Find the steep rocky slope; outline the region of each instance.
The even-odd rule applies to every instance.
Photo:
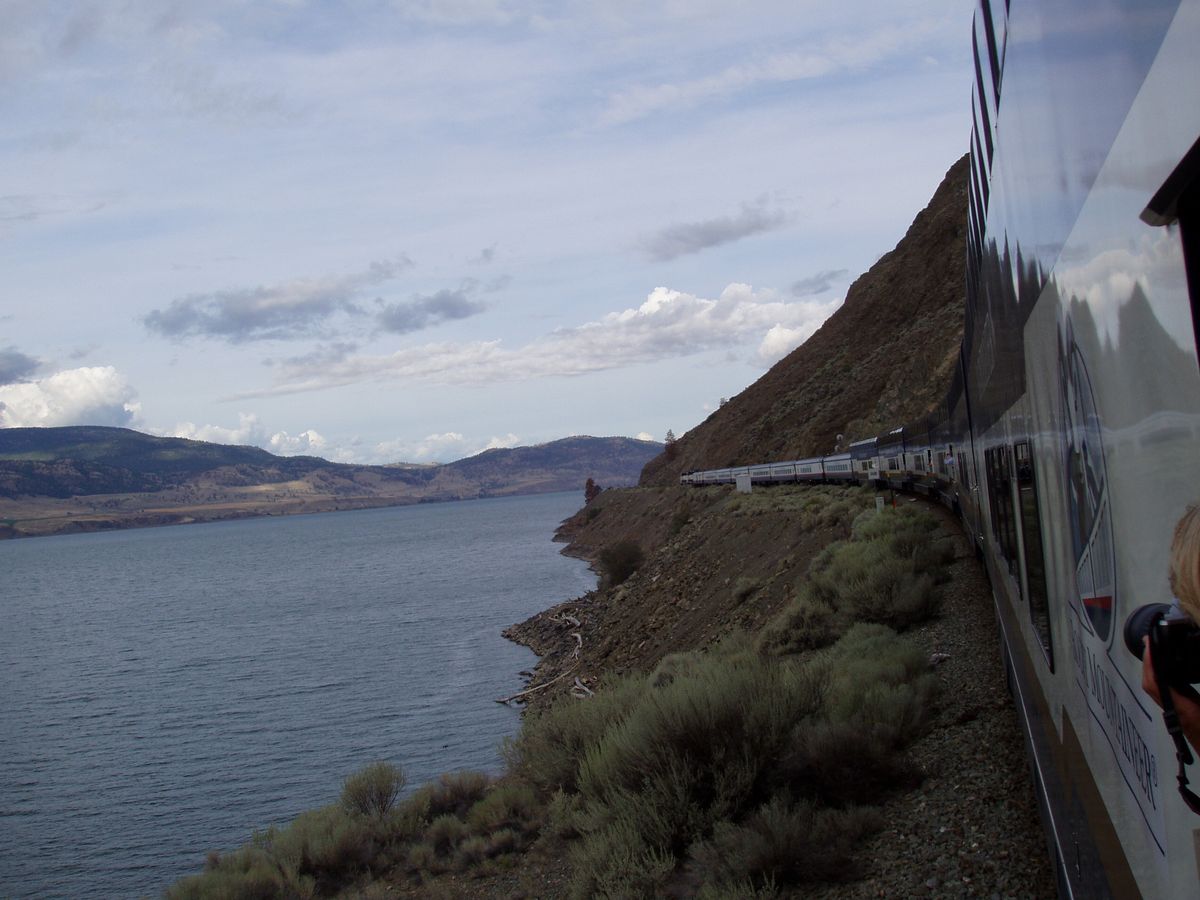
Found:
[[[847,442],[920,416],[944,397],[961,340],[964,310],[967,157],[952,165],[927,207],[917,215],[901,242],[851,285],[843,304],[810,339],[770,369],[766,374],[677,441],[672,452],[652,459],[642,473],[642,485],[676,484],[680,472],[774,459],[791,459],[831,452],[840,433]]]

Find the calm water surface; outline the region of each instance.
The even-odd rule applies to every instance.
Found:
[[[200,870],[206,850],[234,848],[266,825],[285,823],[301,811],[336,800],[343,777],[371,760],[386,759],[404,766],[412,785],[457,768],[499,769],[498,743],[518,727],[518,712],[493,702],[520,689],[519,671],[533,665],[534,654],[499,637],[502,628],[595,585],[585,563],[561,556],[551,538],[555,525],[579,507],[580,494],[563,494],[0,542],[0,877],[0,897],[132,897],[157,895],[176,878]]]

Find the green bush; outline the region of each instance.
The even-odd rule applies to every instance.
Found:
[[[795,599],[773,620],[760,633],[757,644],[761,651],[781,655],[799,653],[828,646],[836,641],[843,627],[845,617],[838,614],[828,602],[814,598],[807,585],[801,585]]]
[[[438,856],[446,856],[454,849],[467,833],[466,827],[460,818],[450,813],[445,813],[434,818],[430,823],[425,834],[425,842],[429,844]]]
[[[624,583],[644,562],[644,554],[640,544],[631,540],[622,540],[606,547],[599,553],[599,563],[604,572],[607,584],[611,587]]]
[[[469,809],[486,794],[491,782],[486,774],[467,770],[442,774],[436,781],[424,786],[416,792],[417,802],[427,803],[427,815],[432,818],[448,814],[460,819],[464,817]]]
[[[634,676],[614,681],[585,701],[560,702],[541,712],[531,711],[527,713],[518,737],[505,745],[504,754],[510,770],[547,797],[558,791],[573,793],[577,790],[579,765],[587,749],[597,743],[608,729],[628,715],[644,689],[643,680]]]
[[[531,785],[509,781],[496,786],[469,810],[466,819],[467,830],[476,835],[490,835],[504,829],[527,833],[536,831],[541,817],[541,809]]]
[[[689,510],[685,509],[675,512],[671,519],[668,532],[670,537],[678,535],[691,520],[691,514]]]
[[[742,603],[759,590],[761,586],[759,579],[746,576],[740,576],[735,583],[733,594],[734,600],[738,603]]]
[[[819,553],[810,566],[809,581],[812,596],[830,605],[851,621],[877,622],[904,629],[936,614],[937,600],[934,590],[934,577],[928,573],[915,571],[912,559],[895,554],[890,540],[884,539],[837,541]]]
[[[769,890],[776,882],[845,881],[854,869],[854,846],[863,836],[879,828],[882,820],[876,811],[853,807],[838,809],[820,809],[807,800],[792,803],[776,797],[738,824],[719,823],[711,838],[697,846],[693,854],[696,868],[705,882],[732,886],[748,884]]]
[[[667,860],[682,860],[691,845],[710,834],[716,822],[738,819],[776,790],[777,763],[793,742],[794,729],[819,709],[822,691],[819,672],[778,663],[753,654],[699,656],[688,674],[645,692],[627,718],[611,726],[587,752],[578,778],[585,809],[579,820],[585,836],[576,859],[579,891],[613,892],[636,872],[636,884],[624,884],[630,891],[661,876]]]
[[[638,830],[624,823],[617,822],[586,836],[572,847],[570,855],[572,866],[571,897],[581,900],[604,898],[611,900],[628,900],[661,896],[663,885],[676,867],[674,855],[647,844]]]
[[[349,811],[381,819],[391,811],[406,783],[405,775],[400,768],[385,761],[376,761],[344,780],[341,796],[341,804]]]

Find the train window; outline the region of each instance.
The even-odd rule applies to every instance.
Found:
[[[1053,656],[1051,640],[1051,625],[1046,582],[1045,561],[1036,480],[1030,444],[1026,441],[1014,445],[1014,450],[1027,583],[1031,618],[1036,634],[1052,670]]]

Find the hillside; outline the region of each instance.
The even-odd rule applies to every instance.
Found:
[[[920,416],[944,398],[961,341],[964,309],[968,158],[964,157],[951,167],[926,208],[918,214],[902,240],[851,285],[843,304],[811,338],[676,442],[671,460],[665,454],[651,461],[642,473],[642,485],[676,484],[680,472],[776,459],[794,459],[831,452],[840,433],[847,442]]]
[[[617,437],[572,437],[532,447],[493,450],[445,465],[369,466],[338,464],[314,457],[279,457],[258,448],[152,436],[126,429],[101,427],[0,429],[0,537],[202,521],[245,516],[309,512],[581,489],[589,477],[606,486],[632,485],[645,462],[660,451],[660,444]]]

